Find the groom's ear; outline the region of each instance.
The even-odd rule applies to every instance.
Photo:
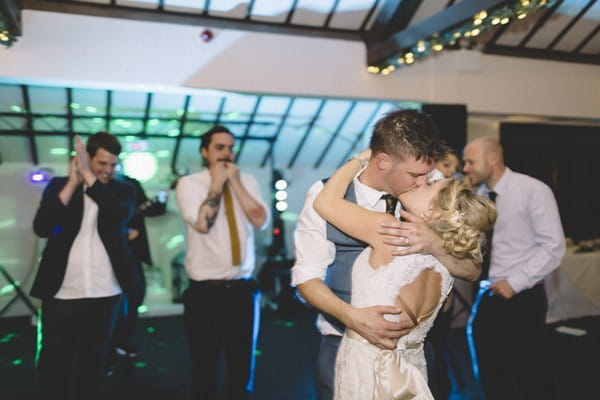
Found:
[[[392,160],[389,154],[388,154],[384,152],[380,152],[374,156],[372,156],[372,158],[374,157],[377,168],[382,171],[388,171],[392,166]]]

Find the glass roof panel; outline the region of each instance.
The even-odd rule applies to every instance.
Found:
[[[363,0],[341,0],[338,4],[329,26],[333,28],[348,29],[359,29],[376,0],[371,1]]]
[[[180,145],[180,149],[176,164],[177,173],[181,173],[185,171],[192,173],[200,170],[202,166],[202,162],[199,150],[200,142],[198,138],[182,138]]]
[[[2,162],[32,162],[30,151],[30,146],[28,137],[24,135],[22,136],[0,136],[0,156]]]
[[[229,94],[223,108],[223,113],[221,116],[221,122],[225,124],[229,121],[247,121],[249,120],[259,98],[258,96],[252,95]]]
[[[200,136],[210,129],[214,123],[210,122],[186,121],[184,128],[184,135]],[[215,116],[214,114],[210,114],[206,113],[204,117],[210,120],[214,120]]]
[[[67,115],[67,92],[65,88],[53,87],[46,87],[30,86],[28,89],[31,112],[45,114],[58,114]]]
[[[188,111],[188,119],[199,118],[206,119],[203,115],[204,113],[208,113],[211,115],[210,119],[214,118],[214,117],[218,112],[221,106],[221,102],[223,101],[223,94],[217,95],[196,95],[192,96],[192,97]]]
[[[101,117],[85,118],[80,117],[73,120],[73,128],[74,132],[83,133],[87,133],[91,134],[95,133],[99,131],[103,131],[107,130],[106,119]]]
[[[372,116],[379,104],[379,103],[372,101],[359,101],[355,106],[349,118],[341,129],[338,139],[344,138],[353,140],[362,130]]]
[[[294,0],[280,0],[276,1],[270,0],[256,0],[252,10],[252,20],[275,22],[284,22],[288,14],[291,10]]]
[[[244,149],[237,161],[240,166],[253,166],[260,165],[266,153],[268,152],[270,145],[267,141],[259,140],[247,140],[244,145]]]
[[[38,152],[39,162],[40,164],[51,163],[66,163],[70,158],[70,140],[67,136],[61,135],[45,135],[36,137],[36,141]]]
[[[150,108],[150,117],[155,118],[178,118],[182,116],[184,112],[185,98],[185,94],[161,93],[155,93],[152,97]]]
[[[286,124],[283,128],[278,139],[275,143],[273,153],[275,168],[286,168],[292,157],[306,130],[306,126],[299,126],[288,124]]]
[[[17,113],[24,112],[24,104],[22,96],[22,91],[20,86],[16,85],[10,85],[0,84],[0,112],[6,112]]]
[[[111,119],[110,122],[109,132],[118,135],[133,135],[138,134],[143,131],[144,123],[143,125],[143,120],[135,119],[122,119],[118,118],[116,119]]]
[[[322,26],[324,23],[327,16],[330,12],[333,6],[334,0],[299,0],[297,3],[296,10],[293,15],[291,23],[296,24],[312,26]]]
[[[242,18],[246,15],[247,9],[247,2],[238,0],[221,0],[217,1],[210,1],[210,7],[209,14],[216,16],[223,16],[231,18]]]
[[[350,153],[351,154],[355,152],[359,151],[359,148],[352,149],[353,141],[345,140],[339,138],[333,142],[333,143],[325,155],[319,167],[320,168],[328,167],[332,168],[336,168],[343,164],[347,160],[346,154]],[[360,145],[356,146],[360,147]]]
[[[106,115],[107,94],[105,90],[79,89],[72,89],[72,102],[71,107],[73,115],[94,116],[102,116]]]
[[[147,94],[142,92],[124,91],[113,91],[111,101],[111,115],[114,117],[142,117],[144,116]]]
[[[191,13],[198,13],[203,12],[206,5],[206,0],[164,0],[165,10],[169,10],[184,11]]]
[[[153,118],[149,120],[146,126],[146,131],[148,135],[167,135],[173,137],[180,135],[180,118],[174,118],[167,120],[161,120]]]
[[[33,128],[35,131],[52,132],[68,132],[68,119],[52,116],[48,116],[46,117],[39,117],[33,118]]]
[[[249,134],[250,136],[259,137],[272,137],[276,134],[282,119],[282,117],[278,116],[262,115],[256,116],[255,123],[251,127]]]
[[[0,130],[18,131],[27,129],[27,122],[26,118],[18,117],[2,116],[0,119]]]
[[[116,0],[117,5],[126,6],[141,8],[157,8],[158,6],[158,0]]]

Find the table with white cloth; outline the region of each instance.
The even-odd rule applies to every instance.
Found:
[[[558,321],[588,316],[600,315],[600,251],[578,252],[576,247],[568,249],[559,267],[545,278],[545,287],[548,300],[548,311],[545,323],[552,323]]]

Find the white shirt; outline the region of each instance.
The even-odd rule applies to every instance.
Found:
[[[507,279],[511,286],[517,293],[532,287],[543,280],[545,276],[558,267],[566,251],[565,239],[555,198],[550,188],[542,182],[529,176],[514,172],[507,168],[493,189],[497,194],[496,201],[498,215],[494,227],[489,277],[491,282]]]
[[[187,249],[184,264],[187,273],[190,279],[199,281],[204,280],[243,279],[250,277],[255,267],[254,228],[246,216],[235,194],[231,190],[241,250],[241,265],[232,266],[231,243],[223,198],[214,224],[207,233],[200,233],[194,229],[198,216],[198,212],[202,203],[206,198],[210,187],[211,179],[209,169],[200,172],[182,177],[177,184],[176,195],[178,205],[186,226],[186,235]],[[250,195],[266,207],[262,201],[259,188],[255,179],[247,174],[240,174],[240,180]]]
[[[121,289],[116,278],[109,256],[99,235],[97,227],[98,211],[98,205],[85,192],[85,185],[83,198],[84,204],[83,215],[80,229],[74,241],[70,250],[64,279],[60,288],[54,297],[58,299],[74,299],[107,297],[116,295],[121,293]]]
[[[326,221],[320,217],[313,207],[314,200],[323,187],[322,181],[317,181],[310,188],[305,199],[304,205],[299,217],[295,233],[296,262],[292,269],[292,286],[296,286],[312,279],[325,279],[328,267],[335,259],[335,245],[327,239],[326,228]],[[385,201],[380,198],[386,193],[374,189],[362,183],[354,177],[354,187],[357,204],[369,210],[384,212],[386,208]],[[317,327],[323,335],[340,335],[320,314],[317,320]],[[396,214],[398,217],[400,206],[396,207]]]

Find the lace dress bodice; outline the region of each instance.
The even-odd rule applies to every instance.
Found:
[[[432,256],[418,254],[396,257],[388,264],[374,269],[368,264],[371,250],[368,246],[358,257],[353,265],[352,276],[352,305],[360,308],[381,305],[394,305],[401,287],[412,282],[423,269],[432,268],[441,275],[441,296],[433,313],[425,319],[407,335],[399,340],[395,351],[383,351],[355,335],[345,334],[339,349],[336,364],[335,400],[389,399],[385,395],[373,393],[378,372],[376,365],[380,362],[382,357],[396,357],[393,362],[397,368],[407,363],[414,367],[414,373],[422,375],[422,379],[426,384],[426,366],[422,348],[422,344],[438,312],[452,287],[453,280],[446,268]],[[415,397],[401,397],[403,398],[428,399],[431,395],[425,385],[425,389],[418,390],[420,394]],[[392,321],[400,317],[387,315],[385,318]],[[425,390],[429,393],[422,393]]]

